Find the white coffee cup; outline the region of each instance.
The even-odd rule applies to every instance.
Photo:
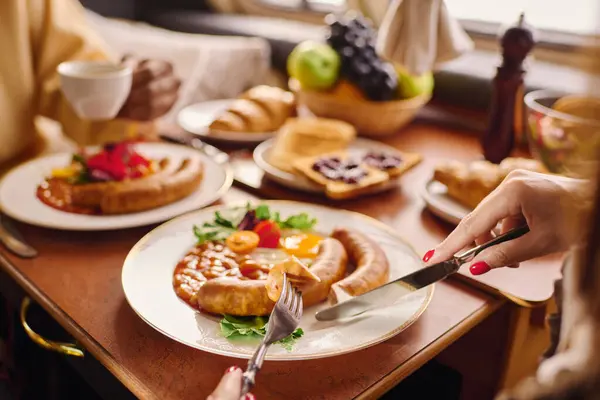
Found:
[[[61,63],[58,67],[62,92],[70,103],[79,117],[83,119],[96,120],[105,120],[115,118],[127,99],[131,89],[132,81],[132,70],[129,66],[100,61],[70,61]]]

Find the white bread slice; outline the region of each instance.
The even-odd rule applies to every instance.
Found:
[[[289,172],[293,171],[292,162],[297,159],[346,149],[356,136],[356,131],[353,126],[345,122],[331,119],[319,118],[289,118],[279,130],[275,143],[269,152],[268,162],[277,168]]]

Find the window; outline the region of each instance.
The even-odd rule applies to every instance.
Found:
[[[525,12],[525,19],[537,29],[551,31],[582,35],[598,34],[600,25],[600,2],[596,0],[444,0],[451,14],[461,20],[499,24],[511,24],[515,22],[521,12]]]
[[[538,47],[562,51],[589,44],[588,39],[600,37],[600,0],[444,0],[450,12],[474,38],[478,38],[488,42],[496,42],[500,28],[516,22],[521,12],[525,12],[525,20],[537,30]],[[307,14],[298,11],[311,11],[315,14],[343,11],[349,4],[367,8],[366,13],[377,22],[381,21],[386,7],[390,0],[363,0],[357,1],[335,0],[255,0],[255,2],[271,10],[274,15],[278,12],[287,11],[287,17],[293,17],[295,11],[298,15]]]
[[[318,12],[323,12],[323,13],[339,11],[344,9],[346,5],[346,0],[261,0],[261,2],[274,7],[281,7],[291,9],[301,9]]]

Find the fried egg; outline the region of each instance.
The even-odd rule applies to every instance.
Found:
[[[288,236],[281,238],[280,243],[281,248],[289,255],[295,256],[301,259],[315,259],[318,253],[320,244],[324,237],[311,233],[295,233]]]

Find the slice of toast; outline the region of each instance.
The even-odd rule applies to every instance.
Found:
[[[391,168],[381,168],[381,170],[389,175],[391,179],[396,178],[400,176],[421,162],[422,158],[421,154],[413,153],[400,153],[399,156],[401,161],[399,165]]]
[[[368,167],[365,168],[368,170],[368,176],[362,179],[356,184],[349,184],[342,182],[337,182],[333,181],[327,184],[325,189],[327,197],[338,200],[349,199],[368,194],[373,193],[382,185],[389,181],[389,175],[379,170]]]
[[[344,153],[339,152],[315,157],[307,157],[296,160],[293,164],[294,168],[300,173],[304,175],[312,181],[323,187],[327,196],[333,199],[348,199],[369,193],[376,187],[388,181],[390,176],[386,173],[362,163],[360,164],[360,168],[364,170],[367,175],[361,178],[355,183],[347,183],[342,181],[331,179],[327,177],[318,171],[313,170],[314,163],[321,159],[331,158],[336,157],[344,161],[349,157]]]

